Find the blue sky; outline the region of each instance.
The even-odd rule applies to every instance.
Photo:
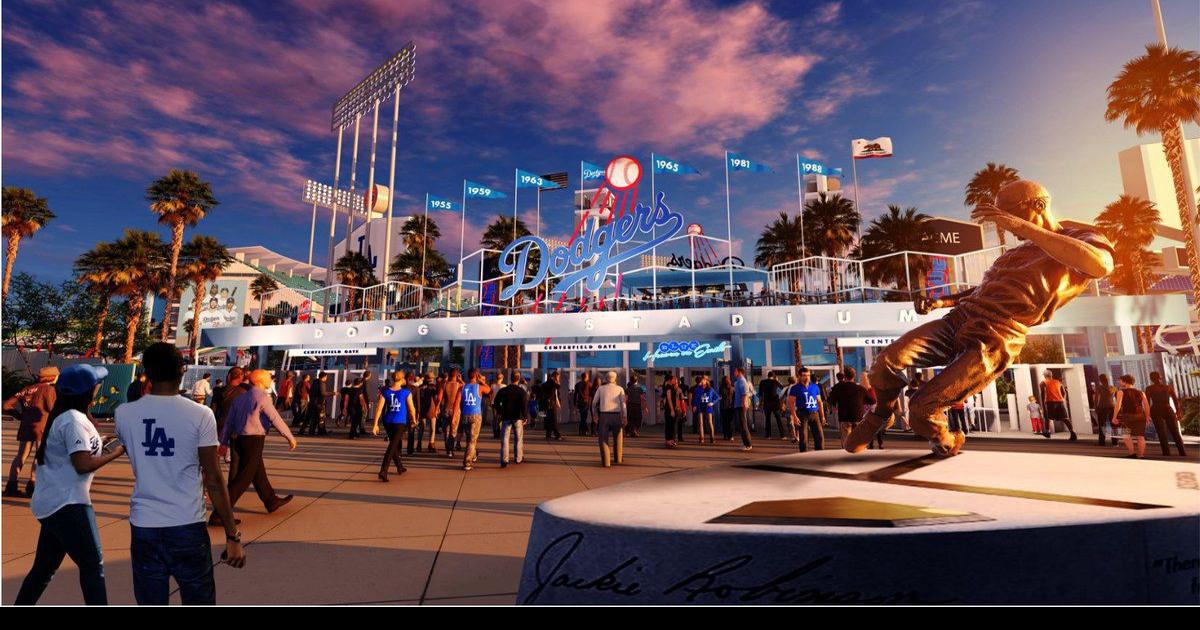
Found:
[[[402,93],[396,212],[420,212],[425,192],[456,198],[466,177],[510,192],[510,200],[471,203],[467,244],[496,212],[511,213],[512,169],[571,172],[575,187],[580,158],[601,164],[623,152],[648,160],[651,150],[700,168],[704,175],[658,179],[674,208],[715,236],[725,236],[722,149],[733,150],[775,167],[776,174],[734,174],[732,192],[735,253],[750,252],[763,225],[780,210],[796,212],[795,153],[847,168],[850,139],[891,135],[897,157],[860,163],[861,208],[868,220],[892,202],[942,216],[966,217],[961,191],[972,171],[999,160],[1048,185],[1060,215],[1089,219],[1122,191],[1115,153],[1140,141],[1133,132],[1103,121],[1104,89],[1126,61],[1157,37],[1145,0],[1049,2],[691,2],[682,0],[469,2],[288,0],[279,2],[129,3],[5,2],[3,8],[3,180],[46,196],[59,218],[23,247],[16,268],[50,279],[66,278],[77,254],[129,227],[160,230],[142,197],[147,183],[173,167],[194,169],[212,182],[221,204],[193,232],[214,235],[230,246],[261,244],[303,260],[307,252],[310,211],[299,199],[304,178],[332,180],[336,136],[329,131],[329,109],[335,99],[409,39],[418,45],[417,79]],[[1171,44],[1193,47],[1200,39],[1200,6],[1189,0],[1163,0]],[[570,234],[570,194],[546,193],[541,201],[544,234]],[[456,255],[458,218],[435,214],[446,236],[438,247]],[[382,119],[376,178],[385,178],[391,104]],[[366,181],[370,129],[364,121],[358,184]],[[532,216],[534,195],[524,194],[519,212]]]

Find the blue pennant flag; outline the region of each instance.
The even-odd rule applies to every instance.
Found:
[[[813,160],[798,156],[798,165],[801,175],[814,174],[830,176],[835,175],[834,169],[819,161]]]
[[[656,155],[653,159],[654,162],[653,167],[656,174],[666,173],[673,174],[700,174],[699,170],[693,167],[671,159]]]
[[[585,181],[599,180],[605,178],[605,170],[601,167],[586,161],[581,161],[581,170],[582,180]]]
[[[542,189],[553,189],[562,188],[559,184],[535,174],[518,169],[516,169],[516,187],[521,188],[534,187]]]
[[[507,198],[505,194],[501,192],[484,185],[475,183],[468,180],[464,180],[465,195],[470,198],[497,199],[502,199]]]
[[[830,176],[838,177],[840,179],[844,179],[844,173],[843,169],[839,167],[840,168],[834,168],[830,169]]]
[[[756,172],[774,172],[772,169],[765,165],[751,160],[747,158],[731,152],[727,152],[727,167],[732,171],[742,170]]]
[[[439,210],[450,211],[459,211],[462,209],[460,203],[442,197],[431,195],[427,195],[427,211],[435,211]]]

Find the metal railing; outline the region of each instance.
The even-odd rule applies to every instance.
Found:
[[[734,306],[759,306],[894,301],[908,301],[920,294],[935,296],[956,293],[979,284],[990,266],[1006,248],[1002,246],[951,256],[926,252],[906,251],[860,260],[817,255],[775,265],[766,270],[729,263],[702,269],[680,269],[653,265],[631,269],[609,271],[601,290],[593,293],[574,287],[565,295],[552,289],[561,275],[549,275],[542,284],[508,299],[500,299],[501,287],[511,284],[513,275],[485,276],[485,256],[497,253],[482,249],[465,256],[461,267],[466,275],[439,289],[395,280],[363,288],[340,284],[311,291],[284,288],[263,296],[261,301],[262,323],[346,321],[424,317],[461,317],[600,310],[653,310]],[[655,273],[688,273],[688,281],[679,286],[645,285],[647,278]],[[311,316],[302,320],[296,316],[300,301],[305,303]],[[641,284],[622,282],[622,278],[641,277]],[[697,274],[707,274],[702,283]]]

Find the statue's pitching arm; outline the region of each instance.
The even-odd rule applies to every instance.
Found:
[[[1113,270],[1114,262],[1110,252],[1074,238],[1047,229],[1003,211],[991,205],[981,205],[972,212],[972,218],[978,222],[990,222],[1022,239],[1029,241],[1063,264],[1093,279],[1098,279],[1108,276]]]
[[[924,315],[938,308],[948,308],[953,307],[962,299],[974,293],[975,288],[973,287],[963,291],[949,295],[936,298],[921,295],[917,295],[914,299],[914,310],[919,314]]]

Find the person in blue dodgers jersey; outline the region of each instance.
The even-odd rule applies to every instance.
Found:
[[[86,415],[99,385],[107,374],[107,368],[81,364],[66,368],[58,377],[55,400],[35,457],[40,473],[29,507],[41,526],[32,567],[22,583],[15,601],[16,605],[31,605],[36,603],[66,556],[70,556],[77,566],[85,604],[104,606],[107,602],[101,546],[90,496],[90,487],[95,471],[125,453],[121,445],[107,454],[103,453],[101,436]]]
[[[392,372],[390,385],[379,390],[379,396],[374,414],[373,435],[379,435],[379,425],[382,417],[389,441],[378,475],[378,479],[385,482],[389,481],[387,473],[389,462],[394,462],[398,474],[403,474],[406,470],[402,463],[400,452],[408,426],[408,419],[416,417],[416,411],[410,390],[406,388],[405,378],[401,371]]]
[[[720,397],[717,392],[712,386],[710,378],[706,375],[699,377],[700,382],[694,391],[693,405],[697,412],[697,418],[699,430],[699,441],[702,445],[705,440],[705,429],[708,429],[709,444],[715,444],[715,432],[713,418],[715,407]]]
[[[799,439],[799,452],[807,452],[808,434],[811,433],[815,450],[822,450],[824,441],[823,430],[825,423],[824,407],[820,387],[811,381],[809,369],[802,366],[797,372],[798,382],[790,387],[788,393],[788,411],[793,423],[795,424]]]
[[[482,423],[483,397],[491,391],[485,379],[477,369],[473,368],[468,371],[467,381],[462,388],[462,410],[461,415],[466,442],[464,450],[463,466],[464,470],[471,470],[473,464],[477,458],[477,449],[479,434]]]
[[[752,445],[750,423],[752,412],[752,396],[753,392],[743,368],[739,367],[734,370],[734,404],[733,409],[735,422],[741,431],[743,446],[743,451],[751,451]]]

